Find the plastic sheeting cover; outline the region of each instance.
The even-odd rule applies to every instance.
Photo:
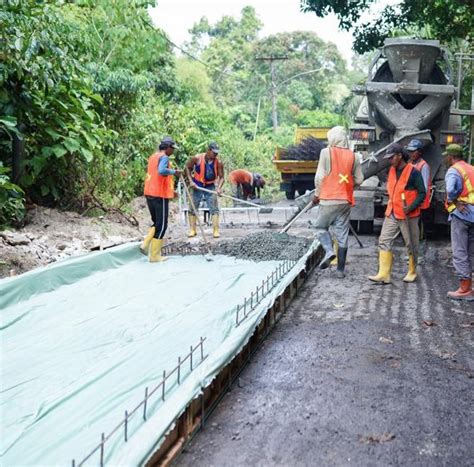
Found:
[[[132,409],[143,399],[144,388],[160,384],[163,370],[175,368],[179,356],[184,357],[202,336],[206,338],[204,348],[207,359],[192,373],[184,373],[182,385],[169,385],[166,401],[150,400],[147,423],[140,416],[136,414],[129,425],[129,442],[125,443],[121,431],[105,445],[105,462],[110,465],[137,465],[144,462],[158,445],[157,439],[169,430],[173,421],[247,341],[255,326],[276,297],[302,266],[304,257],[239,327],[235,327],[235,309],[280,263],[273,261],[255,263],[217,255],[211,263],[201,256],[173,257],[163,264],[152,264],[139,254],[137,245],[127,245],[102,252],[68,260],[13,278],[0,281],[1,432],[0,461],[2,465],[70,465],[72,459],[81,460],[100,442],[100,433],[109,431],[123,419],[125,409]],[[97,452],[86,465],[98,465],[99,457]]]

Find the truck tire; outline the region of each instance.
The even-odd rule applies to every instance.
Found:
[[[295,190],[290,190],[292,191],[286,191],[285,193],[286,195],[286,199],[289,200],[294,200],[295,198]]]

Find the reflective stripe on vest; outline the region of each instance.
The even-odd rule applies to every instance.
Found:
[[[406,190],[406,186],[410,177],[411,173],[414,169],[413,164],[407,164],[403,170],[397,181],[396,170],[394,167],[390,167],[387,183],[387,189],[389,197],[388,204],[386,209],[385,216],[388,217],[393,213],[396,219],[407,219],[403,209],[404,207],[402,197],[402,192],[405,195],[407,206],[410,206],[415,200],[418,194],[416,190]],[[410,218],[419,216],[421,211],[419,207],[407,214]]]
[[[158,173],[159,161],[164,154],[156,153],[149,157],[147,172],[144,187],[144,195],[170,199],[174,198],[174,180],[173,176],[167,175],[162,175]]]
[[[350,150],[345,148],[329,147],[330,155],[330,172],[324,177],[321,186],[320,200],[344,200],[348,202],[353,206],[354,204],[353,193],[354,187],[353,172],[355,160],[355,154]]]
[[[458,196],[457,200],[467,204],[474,205],[474,167],[470,165],[464,161],[459,161],[454,164],[451,167],[458,171],[462,177],[463,183],[463,187],[460,196]],[[454,202],[448,203],[446,200],[446,207],[449,213],[456,209],[456,206]]]
[[[427,192],[424,200],[420,207],[421,210],[428,209],[430,205],[431,189],[432,185],[431,180],[431,174],[429,171],[428,185],[426,188]],[[412,164],[421,174],[423,166],[427,165],[429,170],[430,170],[429,166],[425,160],[421,158],[416,163],[412,163]]]
[[[194,180],[199,182],[204,185],[210,185],[214,184],[217,178],[218,174],[218,161],[217,157],[213,160],[213,164],[214,178],[210,180],[205,180],[206,170],[206,166],[205,153],[198,155],[199,159],[199,163],[195,164],[193,176]]]

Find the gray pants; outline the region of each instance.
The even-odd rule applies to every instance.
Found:
[[[205,203],[209,211],[210,215],[219,214],[217,199],[216,195],[205,192],[195,189],[193,192],[193,201],[196,208],[198,211],[202,199]],[[209,188],[213,190],[215,188]],[[192,210],[189,211],[192,212]]]
[[[461,219],[455,215],[451,215],[451,237],[453,260],[453,264],[457,274],[460,279],[471,279],[472,275],[472,269],[474,258],[474,223],[468,222]]]
[[[319,205],[318,212],[315,222],[315,228],[319,230],[328,231],[330,227],[337,241],[339,247],[346,248],[348,247],[349,226],[351,205],[349,204],[338,204],[336,205]]]
[[[407,220],[399,220],[391,216],[384,218],[382,229],[379,239],[379,249],[383,251],[392,251],[395,240],[398,236],[401,233],[408,250],[410,250],[410,237],[408,227]],[[408,220],[414,244],[413,249],[417,254],[419,242],[419,216],[411,218],[408,218]]]

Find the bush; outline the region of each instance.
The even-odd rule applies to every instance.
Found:
[[[0,162],[0,226],[5,226],[12,225],[17,226],[21,224],[24,218],[25,212],[24,197],[24,193],[22,189],[16,185],[12,183],[8,174],[10,169],[4,167],[2,162]]]

